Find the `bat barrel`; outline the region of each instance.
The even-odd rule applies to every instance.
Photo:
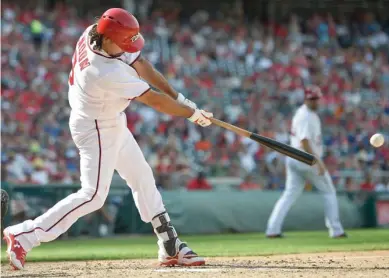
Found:
[[[311,166],[315,164],[316,163],[316,159],[313,155],[288,145],[266,137],[253,133],[250,136],[251,139],[274,150]]]
[[[314,156],[308,153],[279,142],[270,138],[265,137],[260,135],[238,127],[220,120],[213,118],[211,118],[212,123],[216,125],[231,131],[241,136],[250,138],[251,139],[276,151],[285,155],[291,157],[295,159],[311,166],[315,164],[316,160]]]

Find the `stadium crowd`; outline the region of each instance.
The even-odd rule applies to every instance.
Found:
[[[295,14],[282,23],[259,23],[246,24],[238,11],[224,11],[212,16],[204,11],[197,11],[189,18],[181,19],[178,11],[166,4],[166,9],[155,9],[141,23],[141,30],[146,39],[147,44],[142,54],[164,73],[175,88],[219,118],[287,143],[292,112],[303,99],[303,85],[313,83],[321,86],[324,96],[321,112],[324,131],[325,161],[331,174],[336,178],[340,170],[368,172],[372,185],[368,190],[389,190],[389,177],[379,177],[378,172],[388,171],[389,145],[373,150],[368,141],[370,136],[377,131],[389,134],[389,24],[377,20],[372,13],[361,13],[351,18],[336,18],[331,15],[313,14],[304,20]],[[74,8],[59,4],[51,11],[24,9],[5,3],[2,7],[1,61],[2,67],[1,87],[2,91],[2,166],[9,182],[42,184],[79,182],[78,153],[68,130],[68,118],[70,110],[67,100],[68,78],[74,46],[81,32],[95,20],[79,16]],[[133,133],[155,173],[158,185],[165,189],[184,187],[199,172],[208,176],[229,176],[245,178],[243,189],[282,189],[284,182],[284,157],[257,144],[216,127],[201,129],[184,120],[162,115],[143,105],[133,103],[127,111],[128,127]],[[340,190],[343,184],[351,191],[370,181],[358,180],[354,181],[334,179]]]

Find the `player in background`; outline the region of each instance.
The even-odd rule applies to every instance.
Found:
[[[157,236],[159,249],[158,256],[161,265],[171,265],[193,266],[205,264],[204,259],[191,250],[185,243],[180,241],[167,213],[160,194],[156,187],[152,171],[133,136],[127,127],[126,116],[123,112],[133,99],[169,115],[183,117],[203,127],[210,125],[212,114],[198,109],[195,104],[173,89],[166,80],[140,53],[145,41],[139,31],[139,24],[135,17],[123,9],[114,8],[106,11],[96,24],[88,27],[78,41],[73,58],[73,66],[70,74],[68,95],[71,108],[69,123],[71,134],[80,154],[81,189],[60,201],[45,213],[33,220],[28,220],[5,229],[4,236],[8,246],[7,251],[11,265],[15,269],[24,269],[26,253],[41,243],[52,241],[69,229],[79,218],[101,208],[106,200],[115,169],[131,188],[137,208],[143,221],[151,223]],[[150,88],[149,84],[158,89],[161,93]]]
[[[292,120],[291,135],[291,145],[302,150],[312,154],[317,158],[317,167],[313,167],[288,157],[286,160],[286,169],[287,173],[285,190],[273,209],[267,225],[266,236],[270,238],[282,237],[282,226],[286,215],[293,204],[303,191],[307,181],[314,185],[321,193],[324,199],[325,207],[325,222],[328,229],[330,237],[347,237],[340,222],[336,192],[330,175],[321,159],[323,152],[321,123],[317,111],[319,107],[319,101],[322,95],[319,87],[315,86],[310,86],[305,89],[305,99],[304,103],[296,112]]]

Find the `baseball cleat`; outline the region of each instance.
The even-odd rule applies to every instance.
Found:
[[[335,239],[340,238],[347,238],[348,237],[346,233],[344,233],[333,237],[331,237]]]
[[[167,253],[163,242],[158,242],[159,247],[158,258],[161,266],[175,266],[175,265],[188,267],[193,266],[200,266],[205,264],[205,260],[201,257],[196,254],[193,250],[189,248],[185,242],[181,242],[177,237],[175,241],[175,246],[176,254],[173,256],[169,256]]]
[[[7,252],[10,264],[13,268],[15,270],[22,270],[24,267],[26,255],[27,253],[21,245],[15,238],[13,234],[10,234],[8,230],[6,228],[4,231],[4,240],[6,241],[7,245]]]
[[[273,234],[269,235],[266,235],[267,238],[283,238],[284,237],[283,234]]]

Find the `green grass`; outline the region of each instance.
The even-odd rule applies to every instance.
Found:
[[[252,234],[234,234],[212,235],[181,236],[182,240],[187,241],[192,248],[200,254],[207,257],[214,256],[252,256],[276,254],[303,253],[342,251],[383,250],[389,250],[389,229],[374,229],[370,230],[352,230],[348,232],[349,238],[345,239],[329,239],[326,231],[312,232],[290,232],[286,233],[286,237],[282,239],[266,239],[263,234],[258,233]],[[95,259],[123,259],[146,258],[156,258],[157,250],[156,241],[156,237],[152,236],[142,236],[140,237],[125,237],[97,239],[83,239],[59,240],[49,243],[45,243],[38,247],[28,254],[28,261],[92,260]],[[5,262],[5,247],[3,243],[1,261]]]

